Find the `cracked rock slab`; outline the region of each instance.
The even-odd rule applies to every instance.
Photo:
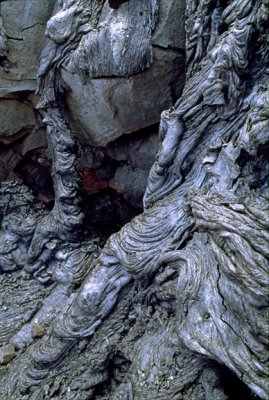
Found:
[[[3,26],[6,32],[9,64],[9,70],[8,74],[0,68],[0,78],[5,79],[7,78],[15,81],[27,79],[36,79],[36,76],[40,53],[45,41],[44,34],[47,20],[50,18],[56,0],[49,0],[43,3],[41,8],[39,0],[25,1],[27,0],[10,0],[1,2],[0,10]]]
[[[159,121],[161,111],[173,105],[174,97],[179,95],[184,81],[184,58],[181,54],[171,51],[155,49],[154,53],[153,64],[148,70],[128,78],[90,79],[83,85],[78,74],[72,74],[66,70],[62,69],[62,78],[71,89],[66,98],[67,105],[73,130],[77,132],[80,140],[84,143],[100,146],[104,146],[124,133],[130,133],[151,125]]]

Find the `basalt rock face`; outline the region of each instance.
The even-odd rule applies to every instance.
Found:
[[[165,1],[148,0],[141,2],[131,0],[121,3],[119,7],[112,7],[108,1],[92,2],[84,9],[79,10],[76,5],[68,8],[68,12],[57,14],[48,25],[47,30],[51,40],[44,51],[39,72],[41,79],[49,67],[55,65],[63,85],[67,85],[71,89],[67,94],[66,101],[70,124],[82,142],[99,146],[103,146],[125,133],[130,133],[153,124],[159,121],[161,111],[172,105],[181,92],[184,79],[184,15],[183,5],[178,7],[174,1],[168,8]],[[62,30],[61,26],[66,26],[65,37],[56,50],[49,50],[58,39],[53,33]],[[82,37],[74,51],[70,52],[74,45],[74,31],[77,40]],[[179,34],[171,35],[171,27]],[[174,8],[181,11],[181,16],[174,12]],[[59,57],[61,57],[60,66],[56,67]],[[53,96],[50,92],[46,96]],[[165,23],[169,18],[169,24]]]
[[[154,161],[158,142],[158,124],[161,111],[172,105],[182,91],[185,70],[184,57],[184,3],[177,8],[174,1],[167,8],[164,2],[123,2],[116,6],[106,1],[80,5],[52,0],[46,0],[41,8],[39,0],[1,1],[0,12],[0,143],[0,181],[17,174],[37,193],[39,198],[47,203],[53,200],[52,187],[46,189],[51,171],[51,163],[47,148],[47,141],[43,117],[38,104],[41,97],[35,94],[41,78],[49,68],[55,67],[63,86],[67,89],[64,101],[71,127],[76,133],[76,138],[82,146],[81,151],[104,155],[96,162],[81,156],[80,163],[83,176],[92,174],[98,187],[105,184],[129,201],[132,197],[132,192],[137,192],[129,205],[141,209],[143,196],[150,167]],[[128,164],[127,169],[114,158],[107,156],[105,146],[126,133],[133,134],[130,138],[131,147],[135,135],[143,148],[148,147],[148,159],[146,170],[143,165],[140,171],[131,159],[124,158],[124,164]],[[110,174],[100,174],[100,163],[103,169],[110,170]],[[148,135],[153,135],[149,144]],[[87,192],[87,178],[84,186]],[[148,133],[143,129],[149,127]]]
[[[47,26],[48,39],[42,53],[38,75],[41,98],[39,104],[46,126],[55,196],[53,209],[44,208],[27,187],[17,180],[5,182],[1,187],[2,231],[0,255],[1,283],[5,295],[2,301],[0,362],[4,365],[0,377],[1,397],[5,398],[28,399],[168,399],[209,400],[268,398],[268,320],[268,264],[269,204],[268,181],[269,107],[268,0],[186,1],[186,82],[182,94],[173,106],[161,114],[158,152],[149,174],[143,201],[144,210],[104,242],[94,235],[90,225],[85,229],[80,199],[82,195],[79,169],[87,176],[88,192],[94,186],[78,157],[75,117],[70,101],[80,102],[75,92],[101,83],[108,71],[113,71],[113,79],[125,79],[121,74],[135,74],[130,81],[150,72],[154,58],[154,41],[161,38],[155,27],[157,2],[102,1],[65,0]],[[109,144],[102,154],[89,143],[82,156],[96,166],[100,186],[109,181],[127,194],[128,159],[136,169],[137,162],[145,150],[136,137],[125,143],[126,136]],[[165,9],[160,2],[159,15],[167,21],[181,13],[176,5]],[[100,60],[100,68],[90,62],[89,55],[101,54],[106,48],[107,60]],[[90,131],[89,120],[78,118],[85,139]],[[174,37],[168,26],[158,48]],[[129,47],[139,31],[143,45]],[[138,27],[136,32],[130,22],[130,9]],[[67,81],[68,74],[81,81],[75,85]],[[85,105],[85,97],[81,96],[81,110]],[[141,27],[137,21],[141,16],[144,22]],[[113,178],[109,166],[116,168]],[[125,62],[130,56],[132,66]],[[152,142],[148,134],[148,148]],[[149,168],[145,160],[142,168]]]
[[[37,149],[44,150],[47,144],[44,126],[41,117],[36,109],[37,98],[34,93],[36,89],[36,77],[40,54],[45,42],[44,34],[47,21],[52,13],[55,1],[47,0],[41,8],[39,1],[11,1],[1,1],[0,8],[0,152],[1,156],[0,167],[0,181],[5,180],[18,165],[24,157]]]

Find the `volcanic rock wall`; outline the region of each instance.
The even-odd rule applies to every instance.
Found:
[[[174,1],[167,5],[164,0],[154,6],[153,14],[149,17],[146,2],[139,10],[131,4],[124,4],[119,8],[113,8],[106,2],[95,28],[85,35],[71,57],[64,62],[61,71],[64,82],[70,88],[66,96],[66,106],[71,126],[82,145],[80,167],[84,182],[84,189],[89,194],[107,188],[114,190],[129,203],[137,208],[141,207],[149,169],[154,161],[157,150],[158,136],[158,123],[161,111],[171,106],[182,91],[184,80],[184,1],[181,5]],[[50,33],[46,25],[49,18],[59,10],[60,4],[54,0],[39,1],[39,0],[1,1],[0,9],[0,180],[4,180],[16,172],[47,204],[53,199],[52,186],[50,180],[50,163],[44,126],[38,107],[39,96],[36,94],[38,69],[41,52]],[[122,45],[122,37],[126,41],[125,48],[133,46],[126,38],[131,37],[136,42],[133,29],[144,17],[148,27],[144,58],[146,63],[138,58],[136,67],[130,62],[117,71],[113,69],[117,49],[111,50],[116,40]],[[131,5],[130,13],[137,12],[129,26],[122,26],[121,13]],[[131,132],[131,136],[118,141],[117,138]],[[84,52],[88,52],[89,59],[85,59]],[[114,32],[104,27],[113,26]],[[139,63],[144,64],[142,73]]]

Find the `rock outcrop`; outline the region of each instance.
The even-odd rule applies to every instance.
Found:
[[[107,0],[101,8],[93,6],[88,11],[92,14],[81,39],[77,44],[70,58],[68,54],[59,70],[65,85],[69,87],[65,99],[69,123],[83,147],[102,147],[101,151],[106,153],[105,146],[124,134],[138,132],[138,140],[143,141],[141,129],[158,123],[161,111],[172,105],[181,92],[184,81],[184,7],[173,2],[167,8],[164,1],[143,3],[137,8],[131,1],[114,8]],[[47,144],[42,116],[38,110],[39,97],[35,93],[37,86],[37,75],[42,76],[42,69],[49,61],[45,54],[45,64],[38,70],[40,56],[46,41],[54,37],[54,18],[46,27],[48,19],[59,11],[60,5],[56,0],[47,1],[40,8],[40,1],[20,1],[1,2],[1,46],[2,50],[0,62],[0,150],[1,154],[0,179],[4,180],[15,170],[25,182],[46,181],[50,170],[49,161],[45,151]],[[155,156],[151,156],[146,169],[143,165],[141,169],[130,160],[124,160],[131,165],[115,168],[109,186],[123,195],[137,207],[142,207],[142,196],[146,186],[147,174]],[[128,58],[128,51],[139,42],[138,37],[144,37],[144,52],[141,59],[125,62]],[[79,17],[81,11],[70,8],[67,19],[74,21]],[[86,162],[82,168],[98,174],[93,165]],[[132,15],[131,19],[124,26],[122,16],[126,14]],[[70,26],[65,33],[62,45],[68,40]],[[51,190],[48,196],[39,195],[48,202],[51,198]],[[145,32],[137,30],[137,26],[145,27]],[[158,141],[156,129],[154,149]],[[40,158],[45,158],[46,169],[43,162],[39,162]],[[133,191],[138,192],[131,201]],[[35,191],[37,186],[35,182],[32,187]],[[123,62],[114,57],[122,57]],[[146,137],[144,146],[148,145]],[[128,173],[128,184],[125,180]]]
[[[80,199],[82,195],[79,168],[84,176],[84,186],[89,190],[118,188],[126,198],[138,185],[134,178],[131,188],[129,175],[143,153],[154,141],[149,133],[146,144],[128,135],[111,142],[106,135],[106,149],[95,148],[90,141],[82,156],[93,166],[92,171],[79,164],[77,140],[72,131],[76,125],[83,127],[84,141],[90,133],[90,120],[77,119],[70,105],[71,96],[94,82],[101,85],[109,71],[113,71],[113,79],[130,81],[154,71],[154,52],[174,37],[165,22],[165,40],[156,30],[157,1],[111,0],[107,1],[63,0],[61,6],[47,24],[47,38],[38,72],[39,108],[46,126],[55,196],[53,207],[45,208],[21,181],[9,180],[1,185],[1,203],[2,217],[0,263],[3,294],[0,327],[1,358],[0,393],[3,398],[30,399],[84,399],[189,400],[268,399],[268,286],[269,190],[268,183],[269,105],[268,0],[205,1],[191,0],[186,1],[186,81],[182,94],[173,106],[161,114],[158,152],[149,174],[142,211],[106,240],[97,236],[90,218],[84,226]],[[173,4],[165,9],[160,1],[160,15],[166,20],[178,15],[178,8]],[[178,45],[161,51],[167,54],[178,52]],[[76,80],[76,87],[66,80],[67,72]],[[85,97],[75,99],[76,104],[85,107]],[[137,203],[140,196],[136,194],[129,202]],[[5,35],[2,28],[2,45],[4,55]],[[99,58],[105,48],[108,58]],[[119,136],[114,129],[111,139]],[[140,110],[142,128],[145,121]],[[132,17],[138,27],[134,31]],[[95,63],[90,63],[90,54]]]

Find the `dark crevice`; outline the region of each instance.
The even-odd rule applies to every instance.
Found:
[[[82,209],[85,215],[83,224],[85,228],[98,234],[104,239],[113,233],[117,231],[134,217],[142,211],[141,209],[137,209],[131,205],[121,196],[112,189],[110,188],[101,190],[97,193],[90,195],[83,191],[82,202]]]
[[[157,44],[152,44],[153,48],[159,49],[163,51],[177,53],[183,55],[181,56],[185,56],[186,54],[185,50],[174,46],[169,46],[165,47]]]
[[[109,0],[109,6],[114,9],[116,9],[120,7],[120,5],[128,1],[129,0]]]
[[[30,29],[35,27],[36,26],[40,25],[41,26],[45,26],[45,24],[41,23],[36,23],[32,25],[27,27],[23,28],[21,32],[23,32]]]
[[[7,39],[12,40],[19,41],[23,41],[24,39],[23,38],[19,38],[8,36],[7,35]]]
[[[204,372],[202,376],[202,381],[204,388],[206,392],[206,399],[211,400],[216,400],[221,392],[225,394],[225,399],[230,400],[258,400],[259,398],[240,380],[236,374],[223,365],[218,363],[214,361],[208,361],[205,366]],[[220,399],[224,398],[222,395]]]
[[[255,156],[251,154],[244,149],[241,150],[237,163],[241,169],[241,173],[240,177],[242,177],[248,181],[250,189],[254,190],[259,189],[265,190],[269,185],[269,161],[268,157],[269,149],[269,142],[260,145],[257,150],[257,154]]]
[[[37,161],[33,160],[30,156],[26,156],[19,162],[15,169],[15,171],[23,181],[25,185],[29,187],[33,191],[35,195],[43,195],[47,200],[47,204],[50,209],[53,205],[54,199],[54,194],[53,183],[50,169],[43,166]]]

